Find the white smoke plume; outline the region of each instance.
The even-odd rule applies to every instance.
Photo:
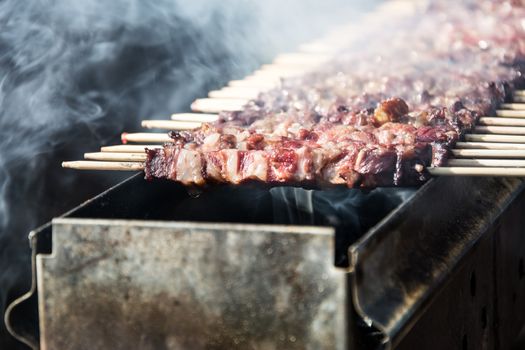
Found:
[[[101,191],[126,176],[75,172],[59,168],[62,160],[81,159],[83,152],[96,150],[100,145],[118,142],[118,135],[122,130],[132,131],[139,128],[139,120],[147,118],[166,118],[170,113],[187,110],[192,99],[202,96],[209,89],[218,88],[232,78],[240,78],[279,52],[293,50],[295,45],[318,36],[338,23],[354,20],[357,14],[372,3],[363,0],[289,1],[269,0],[265,1],[229,0],[222,1],[142,0],[35,0],[31,1],[5,0],[0,3],[0,315],[5,309],[6,303],[27,289],[29,282],[29,251],[26,238],[28,231]],[[6,334],[4,326],[0,321],[0,349],[9,349],[17,346]]]

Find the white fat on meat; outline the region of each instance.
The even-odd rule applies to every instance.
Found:
[[[200,153],[196,151],[192,151],[181,149],[179,152],[178,157],[176,163],[176,180],[186,185],[193,184],[200,185],[204,184],[204,180],[202,176],[202,163]]]
[[[305,127],[299,123],[294,123],[289,125],[287,130],[288,132],[286,136],[291,137],[298,135],[299,131]]]
[[[206,161],[206,173],[207,177],[216,181],[220,182],[224,182],[223,174],[223,170],[224,160],[223,156],[221,152],[209,152],[204,154]]]
[[[169,169],[168,167],[167,177],[172,180],[176,180],[177,178],[177,160],[179,152],[180,151],[178,149],[170,148],[167,149],[165,148],[162,150],[164,158],[170,160],[167,162]]]
[[[322,173],[322,179],[326,181],[327,182],[334,184],[344,184],[345,180],[340,176],[341,169],[341,161],[337,162],[332,162],[328,164],[323,168]]]
[[[335,141],[333,140],[338,140],[348,138],[348,136],[356,130],[353,126],[341,125],[335,125],[320,133],[318,143],[321,144],[325,144]]]
[[[220,138],[221,134],[217,133],[213,133],[209,135],[203,140],[202,149],[204,152],[213,151],[219,150],[219,146]]]
[[[263,151],[250,151],[246,153],[242,166],[242,179],[254,179],[262,181],[266,181],[268,173],[268,159],[266,153]]]
[[[334,155],[335,152],[340,153],[338,150],[326,150],[322,148],[315,148],[311,150],[312,154],[312,159],[313,173],[316,174],[320,174],[322,170],[327,163],[329,159],[333,159]]]
[[[250,136],[250,132],[248,130],[244,130],[244,131],[234,134],[236,138],[236,142],[239,143],[244,141]]]
[[[366,150],[362,149],[361,149],[358,154],[355,161],[354,168],[355,170],[359,169],[360,166],[366,154]]]
[[[273,134],[279,136],[288,137],[288,130],[290,126],[291,122],[289,121],[287,121],[277,124],[273,132]]]
[[[300,181],[308,181],[314,179],[312,153],[310,149],[306,147],[301,147],[295,151],[298,157],[297,168],[294,176],[295,180]]]
[[[236,144],[236,149],[243,151],[249,150],[248,149],[248,143],[245,141],[241,141]]]
[[[413,144],[415,141],[415,134],[413,129],[403,125],[396,124],[388,123],[373,132],[379,143],[384,145]]]
[[[239,172],[239,151],[234,149],[228,149],[221,151],[225,160],[225,166],[223,170],[223,176],[225,180],[233,184],[238,184],[242,180],[242,176]]]

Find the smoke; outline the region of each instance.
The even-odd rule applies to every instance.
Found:
[[[281,224],[331,226],[336,230],[335,242],[335,266],[347,267],[349,263],[348,248],[352,244],[396,207],[409,198],[416,190],[412,188],[379,188],[368,191],[353,189],[340,188],[325,190],[307,190],[302,188],[276,187],[269,190],[272,200],[274,222]]]
[[[279,52],[292,50],[294,45],[319,35],[336,23],[349,20],[371,2],[346,2],[341,0],[317,1],[287,1],[270,0],[263,2],[235,0],[217,2],[169,0],[146,1],[138,0],[81,0],[37,0],[31,1],[5,0],[0,3],[0,191],[0,308],[2,315],[7,302],[27,289],[29,284],[29,251],[26,239],[28,231],[115,183],[127,175],[119,174],[81,173],[60,169],[60,161],[70,159],[81,159],[83,152],[96,150],[102,144],[118,143],[119,132],[137,130],[141,119],[164,118],[172,112],[187,110],[190,102],[210,89],[219,87],[229,80],[243,76]],[[4,326],[0,323],[0,349],[15,348],[15,343],[7,337]]]

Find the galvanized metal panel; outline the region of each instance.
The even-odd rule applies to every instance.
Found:
[[[333,266],[333,228],[256,225],[244,225],[76,219],[70,218],[53,220],[53,251],[51,255],[39,255],[37,259],[41,338],[41,349],[345,349],[347,345],[346,333],[347,319],[347,273]]]
[[[438,295],[453,272],[468,261],[465,257],[483,236],[490,235],[490,229],[509,205],[523,190],[525,181],[515,178],[470,178],[453,177],[436,179],[427,183],[408,201],[388,216],[375,228],[350,248],[352,277],[352,303],[361,317],[381,331],[383,335],[382,342],[389,348],[396,346],[426,312],[428,306]],[[520,223],[525,219],[519,217]]]
[[[520,196],[520,200],[515,202],[510,206],[508,215],[502,217],[495,241],[495,263],[496,289],[495,305],[498,310],[498,316],[496,320],[496,326],[498,331],[497,344],[497,349],[523,349],[523,345],[521,346],[514,344],[520,332],[525,326],[525,193]]]
[[[523,271],[520,267],[521,255],[509,254],[506,250],[514,250],[520,243],[523,224],[522,206],[517,209],[511,209],[511,213],[507,214],[509,203],[513,203],[517,195],[523,192],[523,181],[515,179],[477,178],[442,178],[428,182],[418,193],[379,224],[351,248],[353,273],[350,285],[353,290],[347,292],[345,283],[346,277],[344,272],[335,270],[332,266],[333,254],[332,230],[328,236],[321,234],[325,238],[330,236],[329,240],[322,239],[324,248],[317,251],[318,259],[315,263],[339,273],[343,278],[333,280],[339,291],[345,289],[341,294],[328,295],[321,305],[331,305],[340,304],[345,306],[332,315],[338,319],[332,333],[334,341],[323,343],[321,348],[332,348],[336,347],[361,348],[364,343],[359,340],[369,335],[362,323],[346,315],[343,309],[348,306],[353,316],[354,309],[363,320],[376,326],[384,332],[382,340],[386,342],[386,347],[398,345],[410,344],[410,340],[417,339],[417,334],[424,334],[423,328],[428,330],[433,320],[443,320],[448,309],[451,313],[454,308],[445,308],[446,300],[468,300],[467,286],[470,270],[488,269],[490,257],[487,257],[487,249],[473,249],[481,239],[494,235],[494,230],[490,229],[499,219],[502,213],[507,217],[504,221],[505,232],[512,229],[512,237],[504,239],[502,235],[496,234],[503,240],[495,245],[500,253],[493,255],[497,261],[493,266],[497,266],[496,281],[496,288],[490,287],[485,291],[491,293],[494,300],[503,295],[506,299],[498,302],[499,306],[495,309],[487,305],[488,329],[483,332],[483,338],[496,334],[496,339],[483,340],[480,344],[492,344],[500,342],[503,336],[515,336],[515,330],[524,322],[519,314],[511,312],[513,305],[521,306],[523,291]],[[53,233],[53,246],[64,245],[64,256],[54,262],[43,256],[39,257],[40,287],[39,293],[41,312],[42,336],[42,345],[50,349],[56,348],[57,343],[66,339],[54,336],[64,332],[69,338],[92,339],[84,344],[72,343],[72,347],[81,348],[94,348],[98,346],[97,341],[110,337],[107,324],[115,325],[115,335],[125,336],[118,341],[110,344],[110,348],[170,348],[198,348],[198,346],[215,349],[226,348],[284,348],[308,348],[307,343],[314,344],[309,348],[316,348],[317,343],[306,336],[297,344],[299,337],[293,336],[295,342],[287,341],[286,336],[290,329],[307,329],[301,325],[292,326],[293,322],[304,323],[300,315],[291,319],[276,321],[278,326],[290,321],[289,326],[282,326],[279,333],[272,328],[272,336],[279,336],[277,344],[266,342],[258,332],[243,333],[246,337],[237,338],[232,329],[242,328],[239,322],[210,320],[200,321],[201,328],[213,329],[216,334],[225,334],[219,338],[212,337],[202,329],[184,339],[187,344],[163,343],[175,324],[169,315],[174,314],[171,304],[161,305],[166,298],[161,297],[154,301],[151,297],[145,301],[132,290],[145,290],[148,296],[146,284],[136,284],[133,279],[118,278],[114,276],[133,276],[133,273],[113,271],[127,265],[129,271],[133,265],[143,273],[150,274],[151,261],[142,268],[140,260],[154,259],[150,256],[160,245],[152,246],[150,241],[142,244],[149,244],[149,248],[137,254],[133,252],[138,247],[128,248],[120,247],[95,227],[101,224],[119,240],[124,229],[133,233],[136,225],[139,231],[146,230],[150,234],[149,238],[155,240],[161,237],[161,241],[171,242],[171,238],[165,239],[170,234],[181,231],[188,232],[214,232],[213,237],[230,237],[227,232],[235,232],[243,237],[242,241],[251,235],[250,229],[254,231],[254,237],[262,237],[271,232],[270,241],[278,245],[294,236],[299,235],[299,241],[303,242],[304,232],[319,235],[318,228],[306,228],[259,225],[248,226],[244,225],[180,223],[158,223],[139,221],[115,221],[70,219],[63,221],[55,221],[56,228]],[[265,281],[282,281],[279,276],[284,272],[285,276],[294,275],[290,272],[303,266],[310,266],[313,255],[292,255],[287,259],[268,259],[261,253],[264,247],[252,242],[247,243],[246,257],[237,266],[218,253],[226,251],[216,240],[214,244],[205,245],[186,240],[184,244],[176,248],[183,253],[172,254],[179,256],[193,256],[194,247],[207,247],[213,254],[208,256],[197,248],[199,260],[191,260],[192,264],[208,258],[207,265],[201,262],[200,269],[207,272],[209,268],[215,275],[221,271],[220,266],[227,262],[231,268],[224,268],[228,273],[225,278],[232,279],[236,282],[235,286],[251,286],[253,278],[245,278],[239,271],[249,270],[253,273],[259,273]],[[109,191],[71,213],[75,216],[112,218],[116,217],[131,218],[143,215],[147,218],[158,218],[158,209],[164,201],[174,201],[173,186],[158,186],[150,187],[140,186],[140,182],[136,178],[127,183],[128,187],[135,189],[134,200],[127,204],[125,187]],[[209,287],[211,282],[215,287],[220,279],[212,276],[209,280],[202,278],[192,285],[194,291],[201,283],[211,293],[218,293],[213,302],[223,302],[223,312],[229,311],[226,320],[243,319],[247,309],[243,304],[231,304],[224,303],[225,288],[220,289]],[[468,323],[469,327],[465,333],[459,332],[457,328],[447,334],[452,338],[442,339],[444,342],[453,338],[455,345],[467,333],[467,347],[477,345],[470,340],[471,334],[476,340],[478,335],[470,332],[479,328],[482,318],[474,318],[478,321],[467,321],[468,308],[456,310],[462,314],[456,321]],[[106,270],[96,266],[105,266],[114,259],[111,264],[113,272],[106,280],[98,275],[96,284],[83,285],[84,276]],[[301,270],[300,280],[290,282],[294,290],[314,290],[313,286],[308,283],[307,272]],[[275,310],[276,297],[261,298],[262,304],[255,301],[254,305],[267,305],[267,308],[258,307],[257,311]],[[250,287],[246,292],[235,291],[235,299],[248,297],[258,301],[261,296],[255,296],[255,291]],[[112,243],[120,253],[116,256],[112,253],[107,257],[95,255],[94,252],[107,252],[106,244]],[[503,314],[508,324],[516,322],[507,333],[497,326]],[[156,207],[147,207],[145,213],[142,205],[130,205],[140,203],[150,203],[151,197],[161,204]],[[48,238],[46,233],[38,250],[41,254],[48,251]],[[190,322],[183,322],[185,329],[195,330],[196,318],[189,317]],[[83,327],[79,321],[87,319],[96,319],[101,321],[88,323],[89,327]],[[121,299],[126,296],[125,290],[137,308],[130,308],[131,302],[122,302]],[[478,283],[485,285],[487,275],[477,273]],[[194,213],[181,203],[177,208],[177,213],[182,210],[188,213]],[[158,273],[159,278],[168,280],[173,276],[166,272]],[[72,286],[66,288],[71,294],[64,295],[59,283],[67,286],[70,282]],[[185,309],[207,316],[199,307]],[[81,226],[93,226],[93,230],[70,227],[77,224]],[[481,293],[475,300],[485,303],[485,293]],[[345,294],[354,298],[352,305],[346,303]],[[310,269],[313,280],[318,279],[318,271]],[[156,319],[165,321],[144,323],[141,319]],[[339,298],[344,302],[328,303],[330,298]],[[123,256],[131,261],[125,264],[118,262]],[[479,308],[477,302],[473,310],[477,315],[483,307]],[[158,236],[154,234],[157,230],[170,233]],[[173,252],[162,250],[161,256],[168,256]],[[210,210],[224,210],[214,205],[209,205]],[[294,243],[294,246],[302,247],[311,243]],[[201,299],[195,297],[191,301],[196,306]],[[204,345],[197,343],[201,339],[207,339],[208,343]],[[89,256],[101,258],[99,262],[90,260]],[[246,218],[252,217],[250,208],[245,214]],[[60,275],[58,284],[53,284],[52,280]],[[508,303],[508,292],[515,304]],[[144,314],[136,310],[141,308],[149,311]],[[173,266],[180,264],[181,260],[173,260]],[[52,274],[41,273],[49,268]],[[81,297],[82,303],[77,304],[77,296]],[[262,292],[272,294],[268,287]],[[84,249],[91,249],[92,255],[88,254]],[[59,266],[77,266],[74,268],[63,268]],[[116,313],[116,317],[110,318],[108,314]],[[474,261],[469,256],[473,254],[477,256]],[[259,260],[263,265],[257,271]],[[59,348],[69,348],[61,343]],[[220,261],[218,267],[212,261]],[[213,301],[204,299],[209,305]],[[164,328],[157,324],[168,324]],[[141,202],[141,195],[147,200]],[[166,294],[169,301],[172,294]],[[334,327],[327,321],[327,327]],[[135,238],[140,243],[140,235]],[[113,225],[122,226],[119,230]],[[88,248],[82,249],[85,242]],[[249,260],[254,254],[257,258]],[[210,274],[203,273],[207,278]],[[461,289],[463,292],[454,294]],[[225,305],[235,305],[230,308]],[[343,322],[338,321],[342,316]],[[88,280],[95,276],[88,276]],[[91,291],[89,296],[84,295]],[[375,332],[374,337],[380,334]],[[268,269],[273,271],[265,273]],[[176,315],[181,316],[182,311]],[[218,211],[215,216],[220,216]],[[132,262],[135,258],[138,262]]]
[[[437,291],[434,297],[420,318],[401,341],[395,350],[405,350],[420,349],[431,350],[454,349],[464,349],[487,350],[496,348],[497,330],[495,326],[498,309],[495,303],[494,246],[495,230],[490,230],[469,252],[464,258],[460,267],[450,273],[441,290]]]

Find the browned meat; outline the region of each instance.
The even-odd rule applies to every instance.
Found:
[[[205,183],[229,183],[238,184],[250,181],[258,181],[273,184],[292,184],[313,186],[338,185],[371,187],[381,185],[415,184],[428,178],[425,168],[431,165],[434,145],[446,145],[455,140],[457,135],[454,131],[441,132],[430,127],[422,142],[417,133],[420,130],[411,125],[388,122],[378,128],[367,126],[358,128],[350,125],[320,123],[309,129],[302,128],[296,131],[293,137],[257,133],[240,128],[220,128],[209,126],[205,127],[206,133],[198,136],[203,142],[193,140],[182,144],[179,138],[176,142],[165,145],[163,149],[149,150],[146,171],[146,178],[160,177],[178,181],[188,185],[201,185]],[[437,154],[433,159],[435,166],[443,161],[443,154]],[[231,141],[225,148],[221,138],[226,134]]]
[[[428,179],[426,167],[443,165],[455,142],[474,127],[479,116],[492,114],[499,103],[509,98],[509,91],[522,85],[525,62],[525,32],[522,19],[525,15],[523,6],[487,1],[447,2],[435,1],[427,8],[428,14],[421,13],[402,23],[389,23],[380,36],[362,43],[360,49],[341,52],[335,60],[318,71],[299,78],[284,79],[280,88],[262,94],[239,112],[221,113],[219,123],[205,126],[192,133],[173,133],[174,143],[167,145],[161,150],[149,150],[146,168],[146,178],[163,177],[187,184],[201,185],[210,182],[227,182],[237,184],[249,181],[258,181],[273,184],[324,185],[329,184],[356,187],[417,184]]]
[[[399,122],[403,116],[408,115],[409,110],[408,106],[404,100],[400,98],[392,98],[379,103],[374,112],[372,119],[372,123],[377,126],[380,126],[388,122]]]

